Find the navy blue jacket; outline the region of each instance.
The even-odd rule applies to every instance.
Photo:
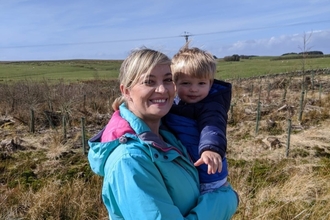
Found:
[[[165,117],[163,121],[173,132],[179,139],[187,149],[193,161],[197,161],[203,151],[208,150],[216,152],[222,156],[223,168],[221,173],[211,174],[207,174],[207,165],[204,164],[198,167],[201,183],[207,183],[223,179],[228,175],[226,156],[225,157],[227,145],[226,132],[228,113],[230,107],[232,87],[230,83],[218,80],[215,79],[208,95],[206,98],[197,103],[185,103],[181,101],[177,105],[173,105],[169,113]]]

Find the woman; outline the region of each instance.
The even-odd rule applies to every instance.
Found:
[[[104,177],[102,192],[102,198],[111,219],[141,219],[145,220],[166,219],[230,219],[236,210],[238,204],[236,195],[229,184],[216,191],[200,195],[198,174],[183,145],[176,139],[174,135],[161,125],[161,118],[168,113],[173,103],[175,91],[170,68],[170,59],[165,55],[157,51],[144,48],[132,52],[122,64],[119,77],[121,96],[115,100],[113,104],[114,112],[107,126],[97,135],[89,140],[90,149],[88,157],[92,170],[99,175]]]

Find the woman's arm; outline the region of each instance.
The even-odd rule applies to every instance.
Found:
[[[103,196],[104,202],[111,216],[116,215],[122,216],[125,219],[141,219],[145,220],[164,219],[183,219],[183,218],[178,208],[174,205],[160,174],[155,165],[150,159],[142,155],[131,155],[127,154],[120,157],[116,163],[110,161],[105,165],[116,164],[113,166],[105,169],[109,170],[105,177],[103,187]],[[107,160],[113,159],[112,157]]]
[[[105,175],[103,187],[103,199],[112,219],[116,219],[121,217],[125,219],[141,219],[145,220],[166,219],[206,219],[210,220],[219,218],[225,211],[219,206],[224,202],[223,198],[219,197],[219,192],[214,192],[200,195],[197,187],[197,183],[190,177],[185,168],[179,165],[173,160],[164,165],[167,172],[160,172],[164,167],[160,168],[156,166],[149,156],[140,152],[134,153],[131,152],[126,154],[115,155],[119,157],[109,157],[105,167]],[[172,188],[179,188],[180,194],[170,195],[170,192],[176,191]],[[174,203],[175,197],[180,198],[176,202],[177,204]],[[195,191],[189,190],[193,188]]]

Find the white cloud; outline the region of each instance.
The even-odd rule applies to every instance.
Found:
[[[306,50],[316,50],[321,51],[326,54],[330,54],[330,30],[321,31],[319,30],[317,31],[299,34],[275,36],[269,38],[250,40],[242,41],[238,41],[232,44],[223,46],[218,49],[216,53],[220,57],[226,56],[234,54],[247,55],[265,55],[276,56],[280,55],[284,53],[294,52],[298,53],[304,51],[304,35],[306,40],[306,44],[305,46]]]

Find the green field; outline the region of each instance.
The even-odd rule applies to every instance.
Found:
[[[226,79],[239,78],[246,78],[263,75],[278,73],[291,72],[304,69],[306,70],[311,69],[317,69],[330,68],[330,57],[329,56],[325,57],[306,59],[294,59],[278,60],[274,60],[275,57],[254,57],[250,59],[242,59],[238,62],[226,62],[220,59],[217,66],[217,78]]]
[[[122,61],[108,60],[109,61],[101,60],[69,60],[65,61],[48,61],[14,62],[0,62],[0,80],[5,81],[13,81],[29,79],[36,80],[54,80],[63,79],[66,81],[75,81],[79,80],[102,79],[117,78],[119,71],[120,66]]]
[[[114,79],[118,76],[121,60],[68,60],[64,61],[42,61],[20,62],[0,62],[0,81],[35,80],[57,80],[62,79],[66,81],[88,80],[95,79]],[[330,56],[325,56],[323,57],[308,59],[299,59],[273,60],[277,57],[255,57],[248,59],[242,59],[237,62],[226,62],[222,59],[218,59],[217,72],[216,78],[224,79],[245,78],[261,75],[297,71],[305,68],[305,70],[311,69],[330,68]]]

